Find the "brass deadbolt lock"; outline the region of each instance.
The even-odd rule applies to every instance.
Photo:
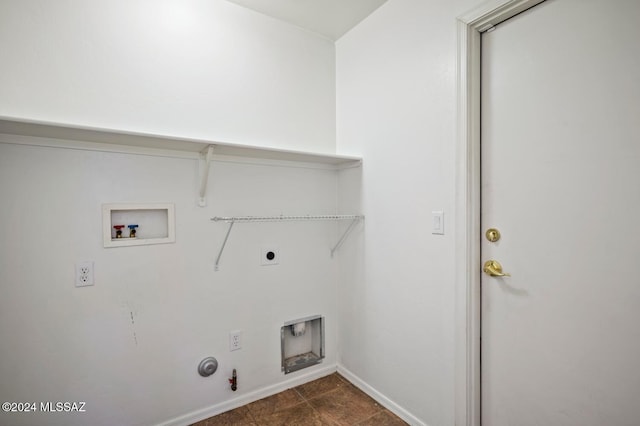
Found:
[[[488,241],[492,242],[496,242],[500,239],[501,235],[498,229],[494,228],[490,228],[486,231],[485,235]]]

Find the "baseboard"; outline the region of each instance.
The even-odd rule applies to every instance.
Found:
[[[409,424],[413,426],[429,426],[420,420],[405,409],[365,382],[342,365],[338,364],[337,369],[338,373],[345,377],[350,382],[367,394],[377,402]]]
[[[337,365],[333,364],[305,374],[296,375],[296,377],[286,380],[277,384],[265,387],[248,393],[227,401],[177,417],[156,425],[157,426],[187,426],[202,420],[256,401],[300,385],[326,376],[335,373],[338,369]]]

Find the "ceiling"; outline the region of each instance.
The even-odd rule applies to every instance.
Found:
[[[283,21],[322,35],[335,41],[355,26],[380,6],[388,0],[227,0],[229,1]]]

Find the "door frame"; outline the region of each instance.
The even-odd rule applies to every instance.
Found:
[[[456,291],[455,314],[455,426],[481,426],[481,390],[480,341],[481,323],[480,308],[481,304],[480,213],[480,152],[481,34],[496,25],[544,1],[540,0],[492,0],[457,18],[457,126],[455,247],[456,253],[456,272],[455,281]]]

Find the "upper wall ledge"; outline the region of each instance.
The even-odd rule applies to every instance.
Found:
[[[101,151],[134,152],[146,151],[160,155],[196,158],[208,150],[209,145],[214,147],[214,159],[235,158],[306,163],[333,168],[346,168],[360,165],[362,160],[358,157],[279,149],[178,137],[69,125],[57,123],[27,120],[0,116],[0,143],[14,143],[65,148],[92,149]]]

